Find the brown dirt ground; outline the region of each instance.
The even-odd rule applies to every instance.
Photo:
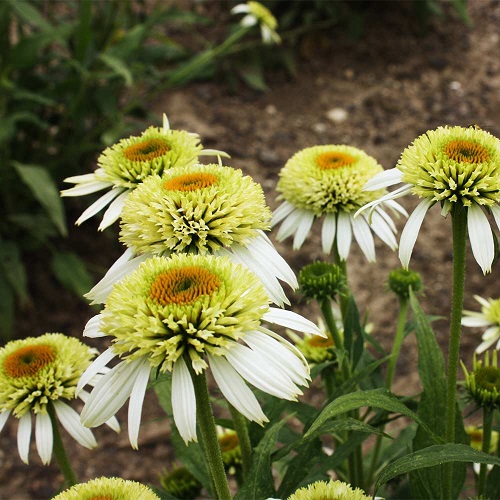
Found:
[[[243,87],[234,95],[216,82],[198,83],[162,96],[153,103],[155,112],[168,114],[173,128],[184,128],[201,134],[204,146],[227,150],[231,155],[230,165],[241,169],[263,185],[272,209],[277,206],[274,189],[279,171],[289,157],[299,149],[317,144],[344,143],[363,148],[387,168],[393,167],[402,150],[416,137],[426,130],[445,124],[466,126],[474,123],[500,137],[500,1],[470,0],[469,9],[474,25],[471,29],[450,17],[444,22],[434,21],[430,32],[422,37],[398,9],[385,9],[383,22],[368,23],[362,41],[353,41],[340,31],[308,37],[301,42],[297,76],[294,80],[278,72],[269,75],[270,92],[258,93]],[[67,435],[63,436],[81,481],[103,475],[114,475],[158,485],[158,475],[172,460],[169,438],[169,420],[164,418],[153,394],[147,394],[138,451],[130,449],[126,433],[126,410],[118,413],[124,429],[118,437],[102,428],[95,430],[100,447],[91,452],[74,444]],[[426,313],[445,317],[435,324],[438,340],[446,351],[451,279],[451,227],[435,207],[426,218],[411,261],[413,268],[423,274],[426,290],[422,303]],[[50,278],[39,260],[34,258],[31,265],[33,304],[25,309],[16,327],[16,337],[59,331],[79,336],[86,321],[96,312],[73,298]],[[362,312],[368,311],[378,339],[385,347],[390,346],[394,329],[395,305],[393,298],[379,292],[390,270],[398,266],[397,256],[378,243],[376,265],[368,264],[355,247],[349,260],[350,281]],[[16,445],[17,424],[9,422],[1,435],[0,464],[0,499],[47,499],[60,487],[62,478],[55,460],[48,468],[41,465],[33,446],[29,468],[20,461]],[[93,267],[98,277],[122,253],[113,230],[95,236],[96,223],[90,221],[85,227],[72,229],[69,241]],[[469,252],[465,308],[477,308],[472,294],[499,297],[498,266],[485,278]],[[395,391],[408,394],[418,392],[415,343],[408,337],[403,348]],[[292,253],[290,240],[276,245],[297,272],[305,263],[321,258],[319,229],[318,225],[300,252]],[[462,339],[463,353],[470,353],[479,342],[480,332],[466,330]],[[336,107],[346,111],[346,119],[341,122],[331,121],[328,112]],[[314,321],[319,311],[294,302],[295,307]],[[402,203],[410,210],[416,205],[415,199],[404,199]],[[74,219],[81,207],[69,215]]]

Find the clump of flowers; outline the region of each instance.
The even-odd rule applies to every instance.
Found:
[[[461,322],[463,326],[472,327],[477,327],[486,328],[482,336],[482,341],[475,350],[479,355],[496,343],[496,349],[500,349],[500,299],[486,299],[474,294],[474,298],[482,305],[481,312],[471,311],[463,311],[464,315]]]
[[[490,358],[490,353],[486,352],[484,360],[478,360],[476,354],[474,354],[473,363],[473,368],[470,373],[462,362],[465,379],[465,384],[471,399],[480,407],[486,407],[490,409],[500,409],[500,370],[498,367],[498,351],[493,351]]]
[[[372,498],[371,496],[367,496],[361,488],[352,488],[350,484],[337,480],[330,480],[329,482],[323,481],[318,481],[313,483],[306,487],[300,488],[287,498],[290,500],[321,500],[328,499],[351,500],[368,500]]]
[[[283,202],[274,213],[273,226],[282,223],[276,238],[281,241],[293,235],[293,249],[300,249],[310,231],[315,219],[323,218],[322,233],[322,247],[325,254],[329,254],[334,248],[341,260],[346,260],[349,254],[353,235],[368,261],[375,261],[375,246],[369,223],[374,232],[393,250],[398,247],[395,237],[396,229],[391,217],[384,211],[386,207],[396,212],[406,214],[403,208],[393,200],[380,204],[375,208],[369,222],[367,214],[355,218],[354,214],[363,206],[379,198],[384,194],[384,190],[369,192],[363,190],[363,186],[373,177],[384,170],[376,160],[358,148],[344,145],[326,145],[306,148],[296,153],[281,170],[277,189]]]
[[[11,415],[19,420],[17,437],[19,454],[24,463],[28,463],[28,458],[32,427],[32,416],[36,416],[36,441],[38,454],[44,464],[50,463],[53,447],[53,427],[55,423],[51,418],[51,412],[74,439],[84,447],[93,448],[98,445],[91,431],[81,425],[79,414],[69,406],[68,402],[74,399],[77,384],[80,377],[89,366],[96,352],[75,338],[66,336],[60,333],[48,333],[37,337],[31,337],[10,342],[0,349],[0,432]],[[106,423],[119,431],[118,422],[114,419]],[[89,394],[84,392],[79,395],[83,401]],[[103,369],[97,369],[95,375],[102,375]]]
[[[137,447],[141,408],[151,369],[172,373],[172,403],[174,420],[181,435],[186,442],[196,440],[196,402],[191,373],[201,374],[210,365],[215,380],[227,400],[244,416],[261,424],[267,420],[256,398],[245,382],[279,398],[294,400],[301,393],[300,386],[308,385],[309,373],[307,363],[292,345],[263,326],[262,322],[274,323],[307,333],[323,335],[316,325],[297,314],[269,306],[270,299],[258,278],[246,268],[222,257],[177,254],[170,258],[152,257],[114,287],[107,299],[105,308],[85,333],[92,335],[108,335],[113,337],[113,346],[100,356],[81,378],[77,388],[82,389],[98,369],[118,355],[122,360],[99,381],[82,411],[82,421],[89,426],[95,426],[111,418],[130,396],[129,417],[129,435],[132,446]]]
[[[160,498],[151,488],[136,481],[126,480],[114,477],[110,478],[104,477],[100,477],[89,481],[85,483],[79,483],[53,497],[53,500],[73,500],[94,499],[141,500],[159,500]]]

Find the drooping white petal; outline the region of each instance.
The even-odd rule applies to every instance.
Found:
[[[404,207],[402,206],[397,202],[392,199],[388,199],[390,200],[387,200],[382,204],[388,206],[396,215],[399,214],[403,215],[404,217],[408,217],[408,213]]]
[[[426,198],[420,202],[410,216],[401,234],[399,250],[399,257],[403,268],[407,269],[409,264],[410,258],[421,226],[428,209],[435,203],[430,199]]]
[[[491,272],[491,268],[493,261],[495,252],[493,234],[488,219],[482,210],[476,203],[468,208],[467,221],[468,230],[471,247],[475,259],[481,268],[484,274]]]
[[[21,459],[24,463],[29,464],[29,451],[31,435],[32,428],[31,423],[31,414],[29,411],[20,417],[18,425],[17,439],[18,451]]]
[[[369,203],[360,208],[354,215],[355,218],[362,212],[369,209],[371,213],[375,208],[381,204],[384,204],[391,200],[394,200],[403,196],[411,192],[412,184],[406,184],[401,187],[393,191],[388,193],[380,198]]]
[[[198,154],[198,156],[216,156],[221,157],[230,158],[229,154],[223,151],[214,149],[202,149]]]
[[[266,321],[309,334],[318,335],[326,338],[325,333],[313,322],[294,312],[278,308],[270,307],[268,312],[263,315],[262,319]]]
[[[196,425],[196,401],[193,383],[188,369],[184,360],[180,358],[175,362],[172,374],[172,406],[174,422],[181,436],[186,444],[192,441],[197,442]]]
[[[66,404],[61,401],[55,401],[54,406],[57,416],[62,425],[71,436],[81,445],[89,449],[95,448],[98,445],[92,432],[81,424],[80,416],[76,411]]]
[[[212,373],[216,382],[224,396],[229,402],[233,406],[243,415],[251,421],[255,421],[261,425],[268,420],[263,412],[257,399],[251,390],[246,384],[242,378],[225,358],[221,356],[208,356]]]
[[[98,228],[99,231],[101,231],[112,225],[120,216],[124,205],[126,200],[130,193],[130,191],[126,190],[119,195],[110,205],[104,214],[101,222]]]
[[[104,303],[107,297],[111,291],[114,285],[131,272],[135,270],[145,260],[153,254],[148,253],[133,257],[133,249],[128,248],[124,253],[111,267],[100,281],[88,292],[84,295],[87,299],[91,300],[91,304],[99,304]]]
[[[142,412],[142,408],[145,395],[150,376],[151,368],[146,358],[145,357],[142,365],[141,365],[131,393],[129,404],[128,417],[128,428],[129,438],[132,448],[138,449],[138,438]]]
[[[324,254],[330,254],[335,239],[336,229],[336,224],[337,214],[326,214],[322,226],[322,233],[321,237],[322,241],[322,249]]]
[[[86,209],[77,220],[75,223],[77,226],[81,224],[99,212],[121,193],[122,193],[125,188],[114,188],[109,191],[103,195]]]
[[[0,413],[0,432],[1,432],[11,413],[11,410],[5,410],[1,412]]]
[[[354,236],[358,244],[365,256],[369,262],[376,262],[375,250],[375,246],[373,237],[369,227],[367,223],[363,217],[359,217],[355,219],[351,218],[352,227]]]
[[[349,254],[352,239],[351,218],[347,212],[340,210],[338,216],[337,229],[337,233],[336,237],[337,241],[337,248],[339,255],[342,260],[346,260]]]
[[[484,316],[480,315],[476,316],[478,317],[466,316],[462,317],[461,322],[462,326],[473,327],[484,327],[489,325],[491,323]]]
[[[231,14],[249,13],[250,9],[248,5],[244,3],[237,5],[230,10]]]
[[[492,325],[483,332],[482,339],[484,340],[488,340],[492,339],[497,340],[500,334],[500,327],[496,325]]]
[[[295,209],[288,217],[283,220],[279,229],[276,235],[276,239],[279,241],[282,241],[295,233],[299,224],[300,224],[302,218],[305,217],[309,218],[310,212],[302,209]]]
[[[297,210],[295,206],[287,201],[285,201],[274,211],[271,223],[271,227],[273,227],[284,219],[295,210]]]
[[[76,396],[79,396],[80,391],[88,384],[93,377],[101,371],[103,367],[117,355],[112,349],[113,348],[108,348],[95,359],[92,363],[85,371],[80,378],[77,385],[76,390]]]
[[[242,18],[240,22],[241,26],[246,27],[250,27],[256,25],[258,22],[257,18],[254,16],[250,14]]]
[[[475,351],[476,353],[480,354],[484,352],[488,349],[499,339],[498,332],[498,327],[491,327],[485,331],[482,337],[482,342],[478,346]],[[490,335],[493,333],[495,335]]]
[[[36,416],[36,444],[38,453],[43,464],[48,465],[51,459],[53,446],[53,430],[50,418],[48,414],[39,412]]]
[[[398,245],[393,231],[391,227],[381,215],[375,211],[372,215],[371,222],[371,228],[379,238],[393,250],[397,249]],[[361,216],[365,217],[365,214],[361,214]],[[364,219],[368,222],[367,218]]]
[[[240,344],[236,344],[227,351],[226,357],[229,362],[243,378],[256,387],[261,390],[282,399],[292,400],[296,400],[298,395],[302,394],[302,391],[294,384],[292,380],[288,377],[280,370],[276,368],[250,348]]]
[[[93,427],[101,425],[110,419],[125,403],[131,394],[136,380],[144,363],[145,357],[142,357],[130,362],[123,361],[113,368],[101,378],[92,391],[89,398],[84,407],[81,414],[82,423],[88,427]]]
[[[311,212],[304,212],[301,218],[300,218],[298,226],[297,226],[293,242],[293,250],[299,250],[308,235],[314,220],[315,215]]]
[[[500,206],[498,205],[493,205],[491,208],[491,210],[497,225],[499,230],[500,230]]]
[[[402,182],[402,178],[403,174],[400,170],[396,168],[392,168],[384,171],[377,174],[373,177],[363,186],[363,190],[368,191],[372,191],[381,189]]]
[[[106,336],[104,333],[100,332],[99,327],[100,322],[103,314],[98,314],[89,319],[89,320],[86,324],[83,332],[83,336],[91,338],[94,338]]]
[[[91,182],[86,182],[68,189],[60,192],[61,196],[65,197],[80,196],[89,194],[111,187],[113,183],[102,181],[93,181]],[[67,180],[67,182],[73,182],[68,180]]]
[[[119,423],[116,417],[113,417],[106,421],[105,424],[117,433],[121,431],[121,428]],[[79,397],[84,403],[87,402],[89,397],[90,397],[90,393],[84,390],[80,390],[78,398]]]

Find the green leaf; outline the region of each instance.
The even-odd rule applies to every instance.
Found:
[[[381,389],[361,391],[340,396],[325,407],[305,435],[306,437],[312,434],[327,421],[343,413],[363,407],[370,407],[383,409],[389,412],[402,414],[409,417],[421,425],[436,442],[442,442],[443,440],[434,434],[434,432],[412,411],[407,406],[402,403],[391,393],[382,387]]]
[[[24,165],[17,162],[13,162],[14,167],[24,182],[30,189],[33,195],[40,203],[44,208],[61,235],[66,236],[67,232],[66,224],[63,205],[57,189],[54,182],[47,171],[41,167],[33,165]]]
[[[129,87],[133,84],[133,78],[132,74],[127,66],[124,61],[120,59],[109,54],[104,53],[99,55],[99,59],[107,66],[124,79],[126,85]]]
[[[481,452],[463,444],[446,444],[431,446],[407,455],[393,462],[386,467],[377,478],[375,485],[375,492],[385,483],[397,476],[411,471],[431,467],[435,467],[447,463],[459,462],[466,463],[470,462],[500,465],[500,458]]]
[[[344,345],[351,359],[353,366],[357,364],[363,353],[364,339],[364,330],[360,322],[358,309],[352,294],[348,298],[344,321]]]
[[[274,480],[272,474],[271,459],[271,455],[275,449],[277,439],[280,431],[285,424],[287,420],[282,420],[268,428],[262,439],[254,450],[253,456],[252,465],[245,483],[236,495],[235,500],[256,499],[273,497],[275,495]]]
[[[85,263],[74,252],[56,252],[53,254],[51,266],[56,277],[65,288],[72,291],[77,295],[81,297],[92,288],[94,282],[87,270]]]
[[[259,91],[265,92],[269,89],[265,82],[264,77],[262,65],[261,61],[252,61],[244,64],[239,67],[239,73],[242,78],[249,87]]]
[[[11,337],[14,320],[15,303],[13,291],[2,269],[0,269],[0,341],[8,341]]]
[[[25,302],[29,300],[27,285],[27,278],[25,268],[23,263],[18,245],[13,242],[5,241],[0,241],[0,268],[2,271],[5,278],[20,300]]]
[[[23,21],[44,31],[48,31],[53,30],[53,27],[43,16],[32,4],[32,2],[28,2],[24,0],[7,0],[9,4],[12,9]]]

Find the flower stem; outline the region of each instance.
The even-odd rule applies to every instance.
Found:
[[[51,421],[53,433],[53,451],[65,479],[66,486],[69,487],[73,486],[78,483],[76,476],[69,460],[60,434],[59,427],[53,404],[50,402],[47,406],[48,413]]]
[[[233,422],[235,431],[236,431],[241,452],[242,458],[243,479],[246,479],[251,466],[252,458],[252,448],[246,418],[229,403],[229,407]]]
[[[493,416],[494,414],[493,410],[487,407],[483,407],[483,435],[482,452],[489,454],[490,452],[491,440],[493,421]],[[477,497],[480,498],[486,498],[485,494],[486,484],[487,468],[487,464],[482,463],[480,466],[480,471],[479,475]]]
[[[467,210],[464,206],[455,207],[452,213],[453,259],[453,280],[452,303],[448,358],[447,383],[445,434],[446,442],[451,443],[455,442],[456,396],[457,375],[459,360],[460,340],[465,278],[466,256],[467,216]],[[448,463],[445,467],[444,498],[451,498],[453,475],[453,465]]]
[[[198,374],[194,373],[190,364],[188,365],[193,382],[195,392],[197,409],[197,421],[203,441],[205,450],[206,457],[215,487],[218,499],[229,500],[231,496],[224,467],[219,443],[217,435],[215,421],[210,403],[208,390],[205,373]]]

